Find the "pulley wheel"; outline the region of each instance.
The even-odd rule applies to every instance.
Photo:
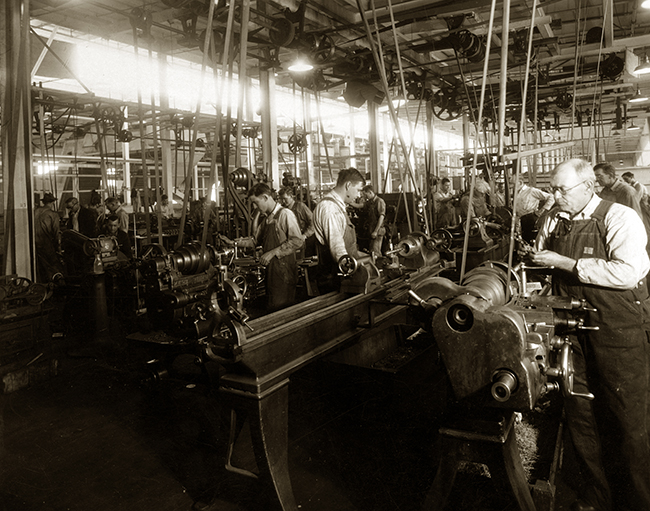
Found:
[[[306,145],[306,141],[304,135],[300,134],[292,134],[288,139],[287,143],[289,149],[293,154],[297,154],[303,151]]]
[[[451,91],[441,89],[434,93],[431,100],[432,104],[432,109],[435,116],[444,121],[450,121],[458,118],[462,113],[462,106],[457,103],[455,96]]]
[[[306,37],[306,41],[309,46],[309,53],[312,61],[318,64],[323,64],[329,62],[333,56],[336,48],[333,39],[329,36],[325,34],[315,35],[317,34],[308,34]]]
[[[295,35],[295,28],[292,22],[283,16],[274,19],[272,22],[272,28],[269,29],[269,38],[272,44],[276,46],[285,47],[289,46],[293,42]]]

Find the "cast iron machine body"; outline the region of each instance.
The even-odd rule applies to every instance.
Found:
[[[199,243],[184,245],[169,253],[161,246],[154,246],[145,252],[141,264],[141,271],[144,281],[144,301],[148,317],[153,327],[182,342],[198,342],[213,334],[213,329],[228,318],[234,318],[244,324],[248,318],[243,308],[243,298],[240,287],[232,281],[228,265],[232,258],[230,252],[221,252],[208,245],[202,248]]]
[[[530,294],[526,288],[526,267],[520,265],[509,271],[506,264],[495,262],[487,262],[467,273],[460,285],[441,277],[431,278],[415,289],[413,295],[421,306],[430,309],[430,328],[443,358],[455,397],[458,401],[469,400],[474,404],[520,411],[532,410],[539,399],[551,390],[561,389],[566,394],[573,394],[573,369],[569,333],[584,328],[579,314],[587,308],[582,301],[554,296],[542,291]]]
[[[534,511],[545,504],[545,500],[535,503],[533,496],[543,491],[536,484],[532,494],[522,464],[514,432],[515,412],[531,411],[549,391],[561,389],[564,394],[593,399],[592,395],[580,395],[573,392],[573,371],[570,333],[584,326],[579,314],[587,309],[583,301],[549,295],[548,286],[536,281],[537,287],[528,284],[527,269],[523,264],[511,269],[503,263],[489,261],[469,271],[458,285],[446,278],[433,277],[422,283],[410,293],[424,315],[424,323],[439,349],[455,400],[449,403],[439,432],[440,463],[423,508],[429,511],[440,511],[444,509],[460,463],[466,461],[487,464],[494,481],[511,496],[522,511]]]
[[[223,366],[225,372],[220,379],[220,393],[231,409],[231,437],[226,468],[237,473],[258,478],[272,490],[273,499],[285,511],[297,511],[298,507],[292,491],[288,463],[288,411],[289,379],[292,373],[320,358],[362,344],[370,350],[395,333],[395,326],[409,322],[408,292],[411,286],[440,271],[439,267],[430,267],[413,271],[398,278],[385,281],[374,265],[356,262],[353,272],[344,261],[339,261],[341,272],[357,283],[353,287],[362,291],[358,294],[334,292],[314,298],[285,309],[250,321],[248,331],[233,321],[229,326],[224,324],[205,342],[208,355]],[[249,467],[234,466],[231,457],[243,421],[248,421],[257,466],[255,471]]]

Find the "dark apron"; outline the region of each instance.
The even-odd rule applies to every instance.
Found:
[[[574,346],[574,391],[580,393],[591,391],[595,396],[594,401],[573,397],[565,398],[565,405],[569,431],[588,486],[584,499],[599,509],[612,509],[612,496],[614,500],[614,509],[650,510],[650,441],[648,436],[650,375],[650,348],[647,324],[650,314],[647,285],[644,278],[633,290],[616,290],[598,286],[581,284],[575,274],[556,270],[553,276],[554,294],[585,299],[598,312],[587,312],[584,325],[600,327],[598,331],[581,331]],[[548,248],[560,254],[575,258],[596,258],[607,259],[604,218],[612,203],[608,201],[602,201],[590,219],[573,221],[569,229],[561,222],[548,240]]]
[[[266,291],[268,299],[268,307],[269,311],[279,310],[293,304],[295,300],[295,296],[298,279],[298,272],[295,252],[283,257],[274,257],[266,268]],[[274,214],[267,223],[268,218],[264,220],[262,235],[262,248],[265,253],[278,247],[286,241],[287,237],[278,225]]]

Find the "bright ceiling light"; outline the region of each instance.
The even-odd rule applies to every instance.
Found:
[[[632,131],[639,130],[640,128],[640,126],[635,125],[633,121],[631,121],[631,124],[627,128],[628,131]]]
[[[307,58],[301,55],[297,57],[295,61],[288,67],[288,70],[294,72],[304,72],[312,70],[314,66],[307,60]]]
[[[634,74],[638,76],[639,75],[644,75],[650,73],[650,62],[647,55],[644,55],[644,57],[643,62],[636,67],[634,71]]]
[[[641,8],[650,9],[650,0],[644,0],[641,4]]]
[[[647,96],[642,94],[639,87],[637,87],[636,92],[634,96],[628,100],[630,103],[634,103],[648,101],[649,98]]]

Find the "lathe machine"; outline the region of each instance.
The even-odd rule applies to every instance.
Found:
[[[219,382],[219,391],[231,410],[231,440],[226,467],[232,471],[257,478],[270,487],[282,510],[297,510],[288,468],[288,393],[291,374],[317,359],[363,346],[367,354],[393,343],[397,326],[408,325],[420,344],[426,341],[440,351],[455,400],[479,411],[494,408],[512,411],[532,410],[542,396],[557,389],[573,394],[570,332],[583,327],[580,315],[587,304],[550,295],[543,278],[530,279],[532,269],[521,264],[511,269],[501,262],[486,262],[468,272],[461,283],[444,277],[434,251],[439,241],[420,234],[398,246],[396,256],[421,259],[421,268],[392,268],[390,279],[372,264],[341,261],[340,269],[354,285],[343,288],[360,290],[359,294],[336,292],[317,297],[272,314],[250,320],[244,309],[241,288],[232,280],[236,276],[228,269],[229,253],[192,245],[171,253],[157,253],[142,267],[153,323],[165,328],[166,336],[138,339],[198,348],[204,358],[218,362],[224,370]],[[243,419],[249,422],[258,473],[232,464],[230,457]],[[527,505],[525,490],[522,497],[523,509],[535,509]]]

